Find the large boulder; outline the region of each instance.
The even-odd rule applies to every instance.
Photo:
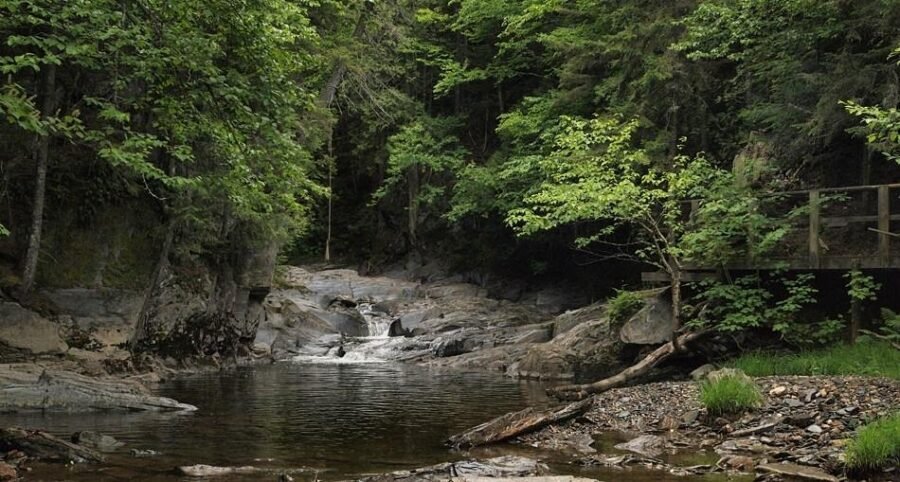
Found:
[[[656,345],[671,341],[676,328],[675,320],[672,315],[672,307],[670,302],[661,296],[657,296],[647,299],[644,306],[623,325],[619,333],[621,341],[625,343],[644,345]]]
[[[579,317],[586,320],[562,333],[546,343],[533,344],[519,362],[510,367],[508,374],[516,377],[553,380],[598,379],[612,374],[623,368],[622,357],[624,345],[619,339],[615,329],[605,315],[605,309],[599,305],[592,305],[580,311]]]
[[[35,354],[54,354],[64,352],[69,348],[59,335],[59,325],[50,321],[36,313],[12,302],[0,302],[0,344],[19,350],[25,351]]]
[[[142,292],[125,290],[106,289],[69,288],[68,289],[50,289],[41,291],[41,295],[52,303],[59,313],[67,315],[78,328],[90,334],[100,345],[111,346],[127,342],[131,337],[145,298]]]

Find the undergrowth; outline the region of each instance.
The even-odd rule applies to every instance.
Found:
[[[710,415],[715,416],[738,413],[759,407],[763,400],[761,393],[753,381],[746,377],[738,376],[727,376],[714,380],[700,382],[700,401]]]
[[[729,366],[739,369],[751,376],[800,375],[810,376],[815,375],[848,375],[881,376],[900,380],[900,352],[887,342],[869,340],[850,345],[837,345],[832,347],[789,354],[780,354],[765,352],[754,352],[743,355],[729,362]]]
[[[862,427],[849,445],[846,451],[846,464],[848,469],[853,472],[860,473],[870,472],[900,464],[900,411],[892,415],[877,420]]]

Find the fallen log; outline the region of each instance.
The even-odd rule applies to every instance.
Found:
[[[33,458],[62,462],[102,462],[104,458],[100,453],[86,447],[69,442],[42,431],[36,430],[28,430],[17,428],[0,429],[0,453],[18,450]]]
[[[532,407],[516,412],[506,414],[449,438],[446,444],[455,448],[468,448],[501,442],[583,414],[591,407],[593,400],[587,399],[560,407],[544,410],[536,410]]]
[[[633,379],[646,373],[658,364],[679,352],[679,347],[683,347],[708,333],[707,330],[683,334],[672,341],[661,346],[649,354],[637,363],[613,376],[593,383],[565,385],[548,389],[548,394],[563,400],[582,400],[591,394],[600,393],[623,385]]]

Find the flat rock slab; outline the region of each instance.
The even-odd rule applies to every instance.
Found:
[[[251,474],[262,470],[251,466],[233,467],[227,467],[213,466],[200,464],[189,466],[181,466],[176,469],[182,475],[190,477],[209,477],[239,474]]]
[[[471,477],[457,478],[452,480],[463,482],[597,482],[597,479],[583,478],[571,476],[534,476],[530,477],[504,477],[500,478],[480,477]]]
[[[761,472],[771,473],[797,479],[822,482],[839,482],[838,478],[823,471],[823,470],[812,467],[786,463],[769,463],[757,465],[757,470]]]
[[[469,480],[478,480],[487,479],[493,482],[504,479],[519,480],[524,477],[535,477],[547,471],[546,466],[534,460],[523,457],[513,456],[502,456],[483,460],[469,460],[440,464],[407,471],[400,471],[361,478],[357,482],[417,482],[421,481],[434,482]]]
[[[44,370],[35,365],[23,364],[19,365],[0,365],[0,412],[52,411],[73,412],[120,410],[125,411],[196,411],[196,407],[168,398],[155,396],[139,383],[120,379],[97,379],[62,370]]]

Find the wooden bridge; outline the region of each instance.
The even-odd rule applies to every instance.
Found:
[[[796,270],[900,269],[900,184],[885,184],[805,190],[777,193],[778,200],[775,204],[784,212],[806,205],[807,215],[797,220],[778,248],[763,262],[732,263],[725,268],[737,270],[749,270],[782,268]],[[706,278],[713,267],[691,266],[687,268],[688,279]],[[669,280],[663,272],[646,272],[642,275],[644,282],[660,282]],[[698,209],[698,201],[691,201],[691,211]]]

